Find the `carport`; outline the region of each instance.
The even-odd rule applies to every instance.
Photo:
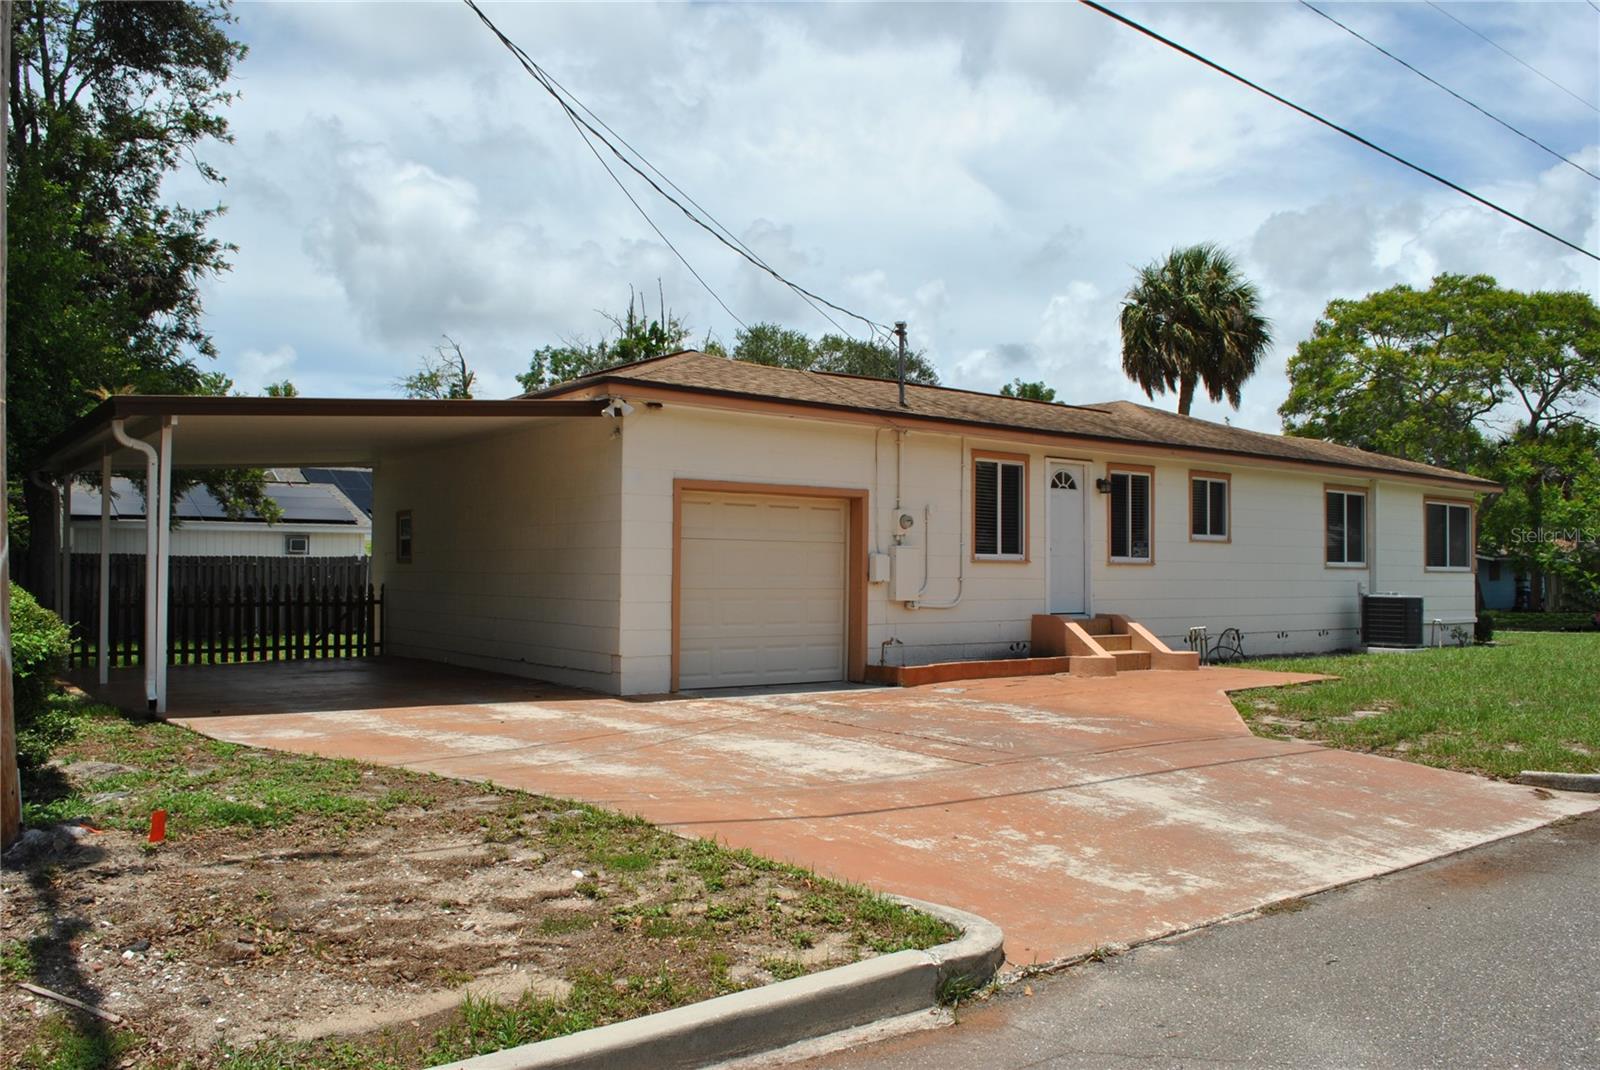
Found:
[[[93,472],[105,486],[116,472],[142,478],[156,507],[148,510],[145,529],[144,700],[150,710],[164,715],[168,707],[168,581],[173,471],[304,466],[380,466],[384,457],[497,434],[543,422],[602,416],[606,400],[444,400],[218,397],[116,395],[107,399],[46,448],[29,477],[52,485],[56,502],[56,603],[64,611],[70,595],[71,530],[70,491],[73,480]],[[102,687],[109,682],[108,635],[111,500],[102,495],[97,676]]]

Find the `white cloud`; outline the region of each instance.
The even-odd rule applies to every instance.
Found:
[[[1589,262],[1076,5],[860,5],[489,5],[491,16],[760,255],[804,285],[884,323],[903,317],[951,384],[992,389],[1015,377],[1050,380],[1068,401],[1138,396],[1120,373],[1115,314],[1134,267],[1181,243],[1215,239],[1235,250],[1262,290],[1279,342],[1234,419],[1271,430],[1285,389],[1283,362],[1328,299],[1450,271],[1488,271],[1509,285],[1600,289]],[[208,321],[236,378],[256,355],[292,352],[294,378],[321,393],[385,393],[445,331],[465,345],[487,393],[511,393],[533,347],[602,327],[596,308],[620,309],[630,284],[653,293],[658,277],[674,310],[697,329],[729,340],[737,328],[623,199],[557,109],[460,5],[252,5],[238,9],[252,51],[238,72],[244,95],[230,113],[237,142],[208,154],[230,178],[219,235],[239,244],[235,270],[208,286]],[[1146,4],[1135,17],[1589,246],[1600,244],[1600,198],[1591,179],[1541,154],[1296,5]],[[1372,4],[1339,9],[1354,25],[1600,169],[1593,115],[1422,5]],[[631,182],[650,214],[740,318],[833,330],[797,298]],[[1470,21],[1580,90],[1594,90],[1600,47],[1563,6],[1472,5]],[[212,204],[220,193],[187,177],[170,184],[187,199]]]

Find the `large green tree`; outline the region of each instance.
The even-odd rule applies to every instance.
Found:
[[[1236,409],[1240,406],[1242,386],[1256,371],[1271,341],[1269,324],[1259,311],[1259,293],[1254,285],[1244,278],[1230,254],[1214,244],[1205,243],[1173,250],[1167,257],[1141,268],[1123,303],[1120,315],[1123,370],[1149,397],[1175,390],[1178,394],[1178,413],[1189,415],[1197,389],[1202,385],[1213,402],[1225,399]]]
[[[225,5],[211,2],[93,3],[86,0],[18,0],[12,23],[7,171],[9,264],[8,288],[8,453],[13,471],[95,402],[95,390],[188,393],[205,390],[196,359],[216,355],[201,319],[200,285],[226,268],[230,247],[206,233],[222,207],[172,204],[161,195],[164,177],[188,164],[216,182],[222,178],[197,155],[205,144],[229,138],[223,111],[232,96],[223,86],[246,49],[230,37],[231,14]],[[25,480],[23,490],[31,546],[48,546],[49,495]],[[36,584],[48,585],[48,568],[29,569]]]
[[[476,376],[470,369],[461,346],[446,334],[444,345],[436,346],[432,354],[426,354],[420,359],[417,371],[399,380],[398,384],[405,396],[416,399],[451,400],[472,400]]]
[[[898,355],[896,346],[880,338],[862,340],[839,334],[826,334],[814,340],[802,332],[770,323],[757,323],[736,333],[732,356],[736,360],[795,369],[856,375],[882,379],[898,379]],[[922,350],[908,350],[906,357],[906,378],[908,382],[938,386],[938,372]]]
[[[1486,276],[1440,275],[1426,291],[1400,285],[1356,300],[1333,299],[1288,363],[1290,393],[1280,410],[1288,433],[1328,439],[1365,449],[1465,470],[1481,459],[1487,445],[1483,421],[1504,399],[1505,331],[1493,329],[1506,315],[1509,297]]]
[[[1044,402],[1055,402],[1057,391],[1042,381],[1024,381],[1019,377],[1002,386],[999,392],[1001,396]]]
[[[685,348],[692,331],[666,305],[658,287],[659,306],[657,315],[652,317],[647,310],[643,295],[634,292],[630,286],[629,302],[623,315],[600,312],[610,329],[594,342],[581,337],[564,340],[561,344],[544,346],[533,353],[528,371],[516,376],[524,390],[531,393],[608,368],[668,354]]]
[[[1289,363],[1290,393],[1280,410],[1287,431],[1480,474],[1507,487],[1481,514],[1480,538],[1483,549],[1506,553],[1521,572],[1556,576],[1570,586],[1594,588],[1595,544],[1600,541],[1600,458],[1597,454],[1596,403],[1600,401],[1600,310],[1589,295],[1576,292],[1521,292],[1500,287],[1492,277],[1441,274],[1424,291],[1401,285],[1356,300],[1334,299]]]

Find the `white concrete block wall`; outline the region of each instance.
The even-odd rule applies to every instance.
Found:
[[[373,546],[375,572],[385,587],[385,652],[470,666],[607,691],[620,688],[619,656],[621,448],[611,420],[569,419],[531,425],[528,429],[381,459],[376,469]],[[395,516],[400,509],[413,512],[413,561],[400,563],[395,558]]]
[[[1091,609],[1128,614],[1179,648],[1190,625],[1206,625],[1214,636],[1230,625],[1246,631],[1246,651],[1255,654],[1344,649],[1357,644],[1360,587],[1390,589],[1425,595],[1425,617],[1473,615],[1471,575],[1427,573],[1422,568],[1422,489],[1324,473],[1112,450],[1018,446],[1005,440],[914,431],[905,435],[900,463],[900,507],[916,520],[905,541],[927,549],[927,605],[961,599],[953,609],[906,608],[883,583],[868,587],[868,659],[875,662],[886,639],[899,641],[888,653],[890,662],[914,663],[1000,655],[1029,638],[1030,616],[1046,609],[1045,485],[1049,458],[1082,462],[1087,468],[1089,513],[1086,529]],[[869,549],[888,551],[896,526],[896,433],[861,424],[743,414],[673,403],[658,411],[641,408],[626,420],[623,469],[620,643],[624,694],[666,690],[670,678],[672,487],[676,478],[866,489],[870,495]],[[973,449],[1027,454],[1029,558],[1027,562],[972,561],[970,455]],[[1148,567],[1107,563],[1107,496],[1096,493],[1092,484],[1115,462],[1154,466],[1154,563]],[[1369,566],[1331,569],[1324,565],[1323,490],[1326,482],[1369,487]],[[1226,471],[1232,475],[1232,539],[1227,544],[1189,540],[1189,470]]]

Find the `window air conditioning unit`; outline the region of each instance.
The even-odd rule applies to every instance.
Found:
[[[1419,596],[1408,596],[1396,594],[1371,594],[1362,599],[1362,636],[1366,646],[1389,647],[1421,647],[1423,643],[1423,599]]]
[[[308,535],[288,535],[286,539],[286,555],[291,556],[309,556],[310,552],[309,539]]]

